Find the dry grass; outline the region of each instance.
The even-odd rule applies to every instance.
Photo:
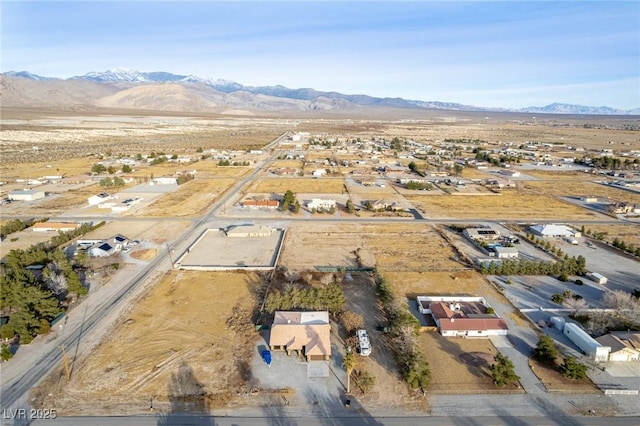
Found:
[[[275,160],[270,164],[270,168],[301,168],[302,166],[302,161],[300,160]]]
[[[232,185],[236,181],[232,179],[197,179],[197,178],[180,186],[179,189],[163,196],[141,211],[138,215],[147,216],[162,216],[185,217],[195,216],[202,213],[211,206],[218,196]]]
[[[382,225],[364,225],[359,232],[362,236],[365,249],[370,252],[375,259],[377,267],[385,271],[421,271],[428,270],[432,271],[458,269],[462,266],[453,259],[455,253],[451,247],[437,232],[434,228],[410,224],[403,224],[391,225],[386,224]]]
[[[585,227],[600,234],[600,232],[605,233],[605,240],[612,241],[616,238],[618,238],[627,244],[631,244],[636,247],[640,247],[640,228],[636,225],[627,224],[623,225],[589,225]]]
[[[411,201],[430,218],[502,219],[507,220],[543,220],[547,219],[568,220],[585,220],[598,218],[603,216],[565,201],[560,200],[548,195],[537,195],[504,191],[501,196],[444,196],[436,197],[430,196],[410,195],[405,197]]]
[[[461,174],[461,177],[467,179],[487,179],[495,176],[483,170],[479,170],[474,168],[464,168]]]
[[[505,387],[501,389],[496,387],[492,379],[489,367],[493,362],[493,358],[498,352],[489,339],[448,339],[435,332],[425,332],[420,335],[420,344],[425,352],[431,368],[432,379],[429,388],[429,393],[442,394],[493,393],[499,392],[504,393],[524,392],[516,386]]]
[[[414,298],[418,295],[446,295],[450,294],[469,295],[481,295],[485,297],[490,294],[498,298],[496,290],[491,285],[486,282],[484,277],[480,273],[471,270],[452,272],[408,272],[392,271],[381,269],[380,272],[391,284],[394,292],[398,297],[405,297]]]
[[[533,357],[529,359],[529,365],[534,373],[550,392],[563,392],[586,393],[602,393],[593,382],[587,378],[582,380],[574,380],[566,378],[559,372],[557,368],[563,362],[557,359],[555,368],[543,363],[541,363]]]
[[[61,214],[67,210],[80,207],[87,205],[87,199],[98,192],[102,192],[106,188],[102,188],[95,184],[78,189],[70,190],[63,192],[59,194],[55,194],[40,201],[36,202],[27,202],[12,205],[12,209],[16,209],[19,214],[32,214],[38,216],[53,216],[57,214]]]
[[[288,228],[281,256],[281,263],[289,268],[298,270],[320,266],[357,266],[356,250],[363,266],[371,267],[375,266],[389,272],[414,272],[427,270],[456,271],[464,267],[453,259],[455,253],[451,247],[437,232],[434,228],[418,224],[326,224],[322,223],[310,224],[297,223]]]
[[[161,244],[168,240],[172,240],[185,231],[190,224],[190,221],[164,220],[153,220],[145,221],[121,219],[117,221],[108,222],[103,226],[85,235],[86,239],[107,239],[118,233],[120,233],[130,239],[148,240]]]
[[[247,193],[271,193],[284,194],[288,189],[296,193],[312,193],[316,194],[329,193],[342,193],[344,186],[344,180],[340,178],[330,178],[324,177],[319,179],[311,178],[270,178],[258,179],[248,188]]]
[[[168,273],[119,323],[114,331],[85,359],[75,366],[71,383],[65,387],[58,387],[55,401],[60,414],[98,414],[102,412],[112,414],[149,412],[149,396],[154,395],[159,407],[172,401],[187,401],[194,389],[203,393],[202,409],[211,409],[215,400],[228,402],[244,383],[243,372],[238,369],[238,357],[248,356],[255,339],[250,322],[245,329],[227,326],[227,321],[232,315],[233,308],[237,307],[245,314],[247,322],[255,302],[253,296],[261,281],[256,274],[197,272]]]
[[[24,163],[20,164],[10,163],[5,160],[0,163],[0,173],[4,179],[9,178],[20,178],[24,179],[55,175],[64,176],[72,176],[81,175],[90,172],[91,168],[98,160],[90,158],[75,158],[67,160],[54,160],[47,162]]]
[[[143,249],[141,250],[136,250],[131,253],[130,256],[136,259],[141,260],[147,261],[153,259],[159,251],[156,249]]]
[[[575,171],[558,171],[536,170],[532,170],[523,170],[522,172],[527,175],[543,180],[551,180],[555,181],[560,180],[567,180],[590,181],[594,180],[595,176],[592,174],[583,172]]]
[[[522,183],[522,193],[542,194],[554,196],[571,196],[575,197],[582,196],[594,196],[604,198],[610,198],[616,201],[623,201],[640,204],[640,194],[593,182],[579,181],[568,181],[564,180],[560,183],[554,182],[527,181]]]

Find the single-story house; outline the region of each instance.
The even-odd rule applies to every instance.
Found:
[[[318,178],[327,174],[326,170],[324,169],[317,169],[312,172],[312,176],[315,178]]]
[[[501,235],[499,231],[493,228],[489,227],[483,227],[479,228],[466,228],[462,231],[464,236],[471,240],[498,240]]]
[[[63,232],[72,231],[76,229],[82,225],[78,223],[54,222],[37,222],[32,227],[33,232]]]
[[[518,249],[514,247],[513,247],[494,246],[492,249],[496,254],[497,257],[501,259],[517,258],[519,255]]]
[[[418,311],[424,315],[431,315],[443,337],[487,337],[493,335],[507,335],[508,329],[506,322],[495,314],[489,314],[485,299],[480,297],[434,296],[417,296]]]
[[[304,357],[307,361],[320,360],[329,360],[331,356],[330,330],[329,315],[327,311],[300,312],[294,312],[276,311],[273,323],[270,330],[269,341],[269,346],[272,351],[286,351],[289,356],[292,351]]]
[[[518,177],[522,174],[518,171],[506,169],[501,169],[500,168],[499,173],[506,176],[514,177]]]
[[[573,236],[576,232],[572,230],[572,229],[565,225],[549,224],[541,224],[537,225],[530,226],[530,230],[536,234],[545,237],[562,237]]]
[[[88,252],[91,257],[106,257],[116,252],[115,247],[110,244],[106,242],[100,242],[89,248]]]
[[[109,199],[113,198],[112,196],[106,193],[101,193],[92,196],[88,198],[88,204],[91,205],[96,205],[100,204]]]
[[[160,177],[158,178],[153,178],[152,180],[152,184],[157,185],[177,185],[177,177]]]
[[[318,210],[319,209],[329,210],[333,207],[334,209],[336,206],[336,200],[326,199],[313,199],[307,203],[307,207],[309,210],[314,209]]]
[[[8,199],[14,201],[31,201],[39,199],[45,198],[46,195],[44,191],[28,190],[16,190],[8,193]]]
[[[608,360],[611,361],[640,361],[640,332],[613,332],[595,339],[601,345],[610,347],[611,349]]]
[[[240,203],[242,207],[254,209],[262,209],[260,208],[269,209],[277,209],[280,204],[278,200],[266,199],[268,200],[245,200]]]

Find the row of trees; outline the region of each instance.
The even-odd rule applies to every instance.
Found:
[[[388,281],[377,273],[376,278],[377,294],[389,323],[392,343],[395,350],[394,354],[402,376],[411,389],[419,389],[425,393],[431,379],[430,368],[425,356],[420,347],[418,340],[420,324],[416,318],[410,313],[406,304],[395,298],[391,291]]]
[[[100,180],[99,185],[105,187],[118,187],[126,185],[124,179],[117,176],[112,177],[114,178],[108,177],[106,177]]]
[[[275,291],[270,293],[267,297],[265,305],[265,309],[269,312],[273,312],[277,310],[294,310],[298,309],[311,310],[327,310],[334,315],[340,313],[344,308],[346,302],[344,294],[340,286],[335,282],[319,288],[302,288],[295,286],[286,291]]]
[[[615,238],[612,243],[613,247],[615,247],[621,250],[634,255],[636,256],[640,256],[640,247],[635,247],[634,245],[626,243],[626,242],[618,238]]]
[[[431,190],[433,189],[433,185],[431,183],[425,182],[410,181],[404,186],[408,189],[411,190]]]
[[[0,227],[0,239],[4,239],[8,235],[14,233],[19,232],[27,228],[33,226],[37,222],[43,222],[49,219],[44,217],[44,219],[38,220],[33,219],[27,220],[14,219],[7,222]]]
[[[479,267],[481,273],[489,275],[571,275],[583,275],[587,272],[584,257],[581,256],[568,258],[568,255],[563,261],[547,262],[540,260],[536,261],[524,259],[496,261],[482,263]]]
[[[640,163],[640,159],[636,158],[632,160],[628,158],[623,160],[619,158],[614,157],[610,156],[601,156],[599,157],[584,157],[580,159],[576,159],[574,163],[581,164],[590,164],[597,168],[609,170],[629,170],[634,169],[639,167]]]
[[[35,335],[48,332],[52,320],[63,311],[62,303],[70,294],[81,295],[88,291],[82,284],[81,278],[85,265],[86,257],[78,256],[70,260],[60,246],[74,238],[101,226],[103,222],[95,226],[84,224],[74,231],[60,233],[52,238],[50,242],[37,244],[25,250],[11,250],[6,256],[0,268],[0,301],[4,315],[9,315],[9,322],[0,329],[0,336],[7,339],[19,334],[21,343],[29,343]],[[41,274],[27,268],[38,264]]]
[[[222,167],[231,166],[235,167],[242,166],[249,166],[251,162],[247,161],[234,161],[232,162],[228,160],[220,160],[217,164],[217,165]]]

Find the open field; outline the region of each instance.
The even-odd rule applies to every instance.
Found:
[[[196,153],[196,149],[249,149],[263,147],[290,127],[278,119],[235,118],[223,115],[211,114],[199,117],[195,114],[186,115],[178,113],[166,114],[142,115],[138,112],[111,110],[106,113],[68,113],[3,109],[3,131],[0,137],[0,154],[8,164],[43,162],[50,164],[55,161],[112,153],[116,156],[143,154],[161,151],[173,154]]]
[[[245,175],[252,170],[252,167],[224,167],[218,166],[216,161],[211,160],[201,160],[190,163],[165,162],[153,165],[136,167],[134,172],[127,174],[134,177],[146,178],[152,175],[156,177],[171,176],[175,176],[177,171],[189,171],[196,170],[196,177],[239,177]]]
[[[515,392],[522,393],[522,390],[514,386],[507,386],[501,389],[494,385],[489,367],[494,361],[493,357],[498,352],[489,339],[476,339],[446,338],[435,332],[424,332],[420,334],[419,340],[431,367],[432,380],[428,389],[429,393],[446,394],[514,393]]]
[[[432,227],[416,224],[325,224],[321,223],[311,224],[297,224],[289,226],[281,255],[281,263],[289,268],[298,270],[322,266],[352,267],[361,265],[367,267],[376,266],[385,271],[413,271],[436,270],[455,271],[465,267],[453,259],[456,254],[446,241]]]
[[[269,193],[284,194],[288,189],[296,193],[342,193],[344,188],[344,180],[340,178],[330,178],[324,177],[319,179],[311,178],[265,178],[256,180],[246,191],[248,193]]]
[[[429,218],[469,218],[517,220],[555,219],[560,220],[584,220],[601,218],[605,216],[592,212],[570,203],[559,200],[551,196],[545,195],[520,194],[512,192],[504,191],[501,196],[442,196],[438,197],[410,195],[405,197]]]
[[[529,169],[528,167],[525,171],[523,168],[523,173],[541,180],[551,180],[555,181],[560,180],[564,181],[567,180],[588,181],[592,181],[595,179],[602,179],[603,177],[592,174],[579,171],[553,171],[541,170]]]
[[[217,197],[234,183],[235,179],[199,179],[197,178],[180,186],[178,190],[163,196],[141,211],[138,215],[145,216],[167,216],[186,217],[201,214],[210,207]]]
[[[64,176],[72,176],[81,175],[90,172],[91,168],[98,160],[91,158],[74,158],[65,160],[54,160],[46,162],[30,162],[19,164],[14,163],[4,160],[0,163],[0,175],[5,179],[9,178],[20,179],[36,178],[55,175]]]
[[[303,164],[301,160],[275,160],[270,164],[270,168],[302,168],[302,164]]]
[[[546,364],[541,363],[533,357],[529,359],[529,365],[534,373],[550,392],[563,392],[586,393],[602,393],[593,382],[587,378],[583,380],[573,380],[565,377],[555,368],[553,368]],[[556,360],[556,364],[559,365],[563,362]]]
[[[147,240],[156,242],[158,244],[173,240],[188,227],[190,223],[186,220],[182,221],[170,220],[156,220],[142,221],[136,220],[129,221],[121,220],[109,222],[84,236],[83,239],[107,239],[119,233],[130,239]]]
[[[592,182],[580,181],[565,181],[559,182],[553,182],[547,181],[543,182],[537,181],[531,181],[521,182],[521,193],[543,194],[551,196],[572,196],[576,197],[583,196],[594,196],[604,198],[610,198],[616,201],[622,201],[640,204],[640,194],[613,187]]]
[[[391,283],[394,293],[399,297],[405,297],[412,299],[419,295],[447,295],[451,294],[466,295],[480,295],[484,297],[490,294],[496,297],[500,297],[496,290],[489,284],[481,274],[475,271],[471,270],[452,272],[414,272],[388,271],[383,269],[379,272]]]
[[[60,415],[149,413],[149,397],[154,397],[154,406],[160,409],[202,411],[229,405],[246,380],[246,372],[241,361],[249,358],[257,336],[249,319],[255,304],[253,294],[263,282],[254,274],[232,273],[177,272],[168,274],[155,286],[118,323],[116,327],[91,354],[74,365],[72,381],[67,385],[58,370],[42,385],[37,393],[39,400],[51,391],[53,398],[47,398],[48,407],[57,408]]]
[[[605,233],[604,238],[607,241],[612,242],[616,237],[628,244],[634,245],[636,247],[640,247],[640,225],[622,224],[620,225],[589,225],[585,228],[598,233]]]

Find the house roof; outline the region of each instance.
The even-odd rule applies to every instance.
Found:
[[[447,331],[462,330],[480,331],[483,330],[507,330],[508,326],[504,320],[500,318],[454,318],[454,321],[444,320],[440,322],[440,328]]]
[[[110,244],[106,243],[103,243],[94,248],[100,249],[98,250],[109,251],[113,249],[113,248]]]
[[[464,314],[455,313],[443,302],[430,303],[430,309],[433,316],[439,320],[441,330],[449,331],[466,330],[476,331],[483,330],[507,330],[508,326],[504,320],[496,317],[480,318],[476,317],[472,318],[464,316]]]
[[[301,350],[304,346],[305,355],[331,355],[330,330],[328,311],[300,312],[294,312],[276,311],[274,317],[274,322],[271,328],[269,342],[270,346],[285,346],[290,350]]]
[[[596,338],[595,340],[602,345],[611,347],[612,352],[616,352],[627,349],[636,352],[640,352],[640,333],[618,332],[614,334],[612,333]]]
[[[508,253],[515,254],[513,253],[518,254],[518,249],[514,247],[507,247],[501,246],[497,246],[493,248],[496,252],[497,253],[501,253],[506,254]]]
[[[570,236],[574,234],[568,227],[564,225],[548,224],[542,224],[538,225],[535,225],[530,228],[535,231],[544,236]]]

